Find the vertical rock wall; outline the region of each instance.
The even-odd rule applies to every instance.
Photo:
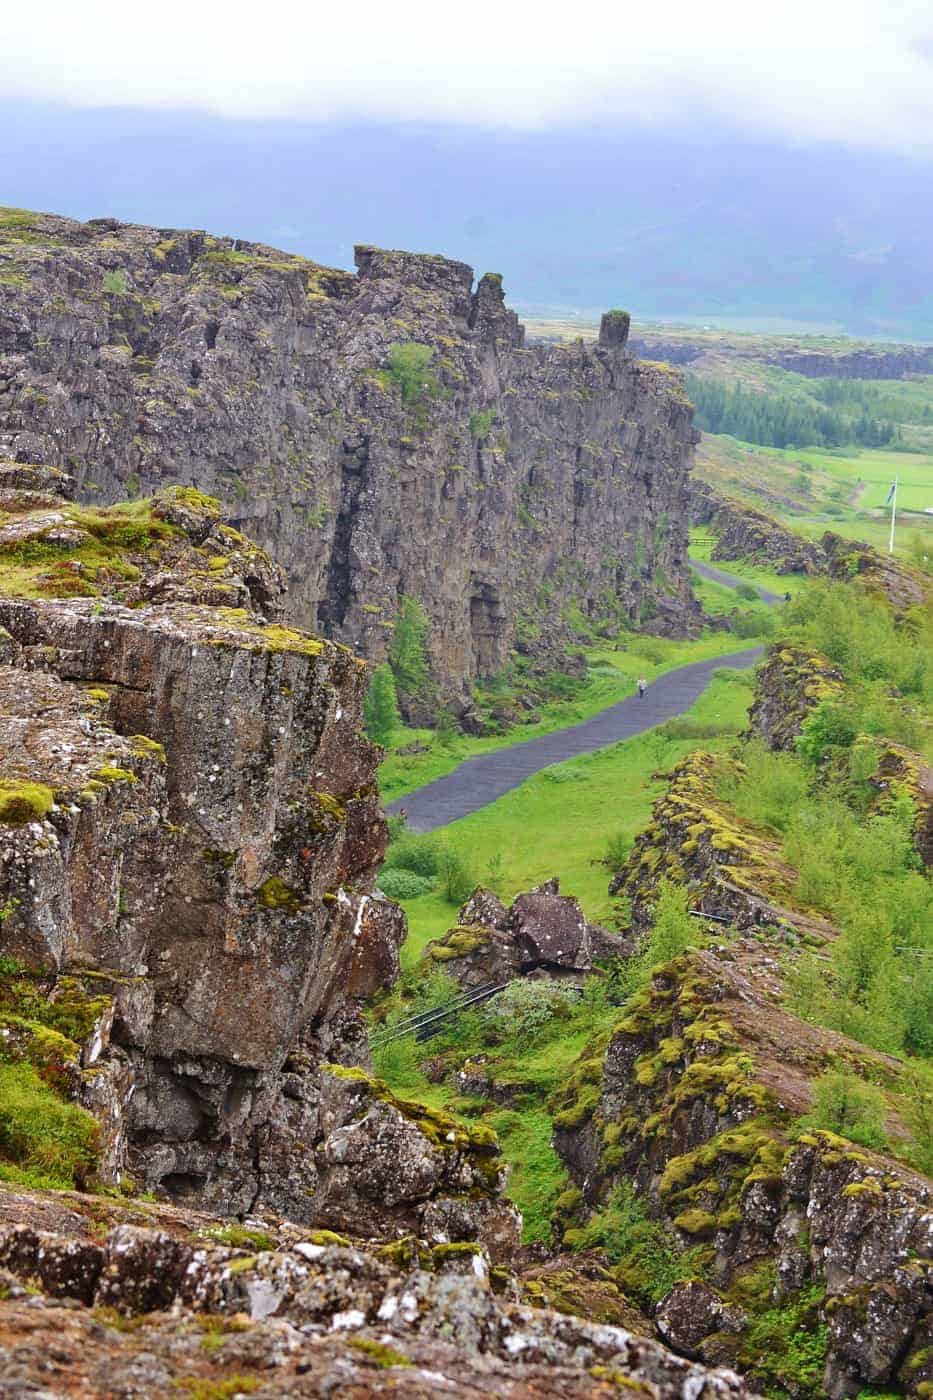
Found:
[[[494,673],[506,660],[522,619],[528,637],[572,602],[594,616],[615,610],[656,630],[681,631],[692,618],[686,562],[692,412],[676,372],[640,363],[625,349],[626,317],[608,317],[598,346],[525,346],[522,327],[504,304],[500,279],[487,273],[474,290],[472,269],[442,258],[359,248],[356,278],[259,245],[185,232],[22,215],[0,227],[0,448],[17,459],[62,466],[75,474],[83,499],[108,500],[170,484],[195,485],[225,499],[244,528],[273,551],[289,575],[289,617],[379,658],[403,593],[418,597],[430,613],[433,668],[446,698],[456,700],[473,676]],[[388,370],[390,346],[410,341],[430,346],[432,359],[425,393],[406,399]]]

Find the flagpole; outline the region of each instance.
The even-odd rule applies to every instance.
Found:
[[[898,480],[895,476],[892,492],[892,498],[891,521],[889,543],[889,554],[893,554],[894,548],[896,500]]]

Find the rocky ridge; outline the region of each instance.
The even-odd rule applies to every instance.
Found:
[[[628,317],[609,313],[596,346],[525,346],[523,329],[504,302],[500,278],[487,273],[474,288],[471,268],[442,258],[358,247],[356,276],[257,244],[193,232],[129,226],[105,219],[86,222],[0,210],[0,452],[70,471],[82,499],[111,501],[172,485],[195,486],[227,501],[235,523],[273,551],[289,578],[288,617],[381,658],[403,594],[421,599],[431,618],[431,664],[445,700],[464,708],[469,680],[501,669],[513,646],[547,645],[550,620],[572,603],[590,617],[623,615],[661,631],[681,632],[695,620],[686,567],[688,473],[695,434],[680,378],[666,367],[640,364],[625,348]],[[392,346],[424,346],[429,360],[409,373],[391,364]]]
[[[715,365],[725,356],[731,359],[744,358],[760,363],[775,365],[808,378],[900,379],[933,372],[933,347],[905,345],[863,345],[848,350],[802,343],[788,345],[786,340],[770,340],[766,337],[736,338],[720,335],[694,338],[672,334],[657,336],[640,332],[632,340],[633,350],[644,358],[666,361],[676,365]]]
[[[2,1058],[33,1066],[44,1081],[76,1093],[97,1123],[76,1169],[113,1185],[125,1178],[230,1215],[265,1205],[302,1222],[355,1215],[372,1233],[418,1228],[456,1238],[486,1233],[493,1249],[516,1242],[518,1215],[501,1200],[502,1173],[495,1141],[395,1098],[357,1067],[367,1054],[359,1003],[395,979],[405,917],[372,888],[387,836],[374,782],[378,751],[359,734],[366,667],[345,648],[272,623],[278,575],[266,557],[223,524],[215,503],[181,488],[132,509],[90,513],[59,502],[60,528],[83,536],[71,550],[72,577],[102,591],[114,575],[117,600],[57,597],[60,576],[29,527],[48,512],[21,480],[1,497],[0,577],[23,596],[0,598],[4,654],[0,674],[0,908]],[[221,586],[250,607],[210,606],[204,595]]]
[[[747,1370],[756,1382],[794,1394],[856,1395],[865,1387],[899,1385],[910,1395],[926,1394],[931,1295],[930,1246],[933,1239],[933,1197],[928,1179],[831,1134],[794,1131],[793,1117],[811,1106],[811,1077],[846,1060],[864,1070],[867,1054],[876,1074],[894,1076],[899,1063],[782,1012],[755,967],[730,945],[718,951],[691,953],[656,971],[649,988],[633,1001],[603,1044],[588,1047],[555,1119],[557,1146],[579,1189],[566,1195],[556,1227],[570,1245],[591,1212],[603,1206],[618,1183],[634,1181],[691,1255],[694,1280],[676,1284],[657,1310],[660,1335],[685,1354]],[[773,1336],[763,1342],[761,1316],[770,1316]],[[809,1335],[811,1343],[793,1348],[787,1336]],[[595,1085],[589,1065],[601,1067]]]

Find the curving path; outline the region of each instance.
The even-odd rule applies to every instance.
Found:
[[[690,558],[689,566],[699,574],[710,581],[733,588],[750,581],[723,571],[705,562]],[[762,586],[754,585],[759,596],[764,602],[774,605],[784,601],[784,597]]]
[[[491,803],[545,767],[588,753],[637,735],[687,711],[705,689],[713,672],[720,667],[749,668],[765,651],[760,645],[737,652],[689,664],[665,674],[649,685],[644,697],[631,696],[577,725],[465,761],[451,773],[395,801],[386,809],[393,814],[404,809],[409,827],[413,832],[426,832],[442,827]],[[734,587],[746,581],[693,559],[690,566],[712,581]],[[758,595],[770,605],[782,602],[782,596],[757,586]]]
[[[444,826],[493,802],[543,768],[629,738],[685,712],[703,692],[713,672],[720,667],[749,668],[763,652],[761,645],[738,652],[692,663],[662,675],[648,687],[645,697],[632,696],[610,707],[582,723],[521,743],[467,760],[449,774],[397,800],[388,807],[389,813],[404,809],[411,831],[424,832]]]

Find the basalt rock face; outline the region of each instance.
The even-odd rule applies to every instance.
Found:
[[[913,1395],[924,1395],[931,1304],[930,1245],[933,1238],[933,1183],[889,1158],[867,1153],[831,1133],[801,1133],[793,1119],[811,1105],[811,1076],[844,1063],[882,1082],[898,1074],[899,1062],[833,1032],[805,1024],[775,1005],[775,992],[739,943],[731,943],[714,951],[688,954],[656,971],[651,986],[630,1002],[601,1050],[601,1076],[594,1086],[592,1046],[571,1079],[557,1114],[555,1143],[580,1190],[556,1220],[565,1244],[573,1245],[583,1221],[621,1184],[635,1184],[672,1240],[691,1251],[691,1282],[677,1283],[657,1308],[656,1325],[661,1337],[684,1354],[711,1364],[734,1365],[768,1393],[843,1397],[876,1385]],[[762,1316],[774,1328],[762,1349]],[[796,1339],[789,1347],[778,1320]]]
[[[321,1061],[357,1061],[366,1051],[357,1003],[396,976],[404,919],[399,908],[371,891],[387,838],[374,781],[378,751],[359,734],[366,666],[345,648],[271,623],[282,581],[268,557],[220,522],[216,504],[181,490],[122,513],[16,504],[9,489],[3,498],[0,588],[25,596],[0,596],[0,908],[0,951],[21,965],[23,983],[0,989],[0,1020],[22,1003],[56,1006],[64,995],[91,1005],[95,1016],[75,1015],[87,1104],[100,1120],[103,1138],[99,1173],[114,1181],[127,1169],[153,1187],[236,1212],[261,1199],[308,1219],[321,1174],[316,1153],[333,1129],[321,1119]],[[57,597],[77,584],[97,597]],[[68,534],[68,549],[50,539],[49,531]]]
[[[500,279],[487,273],[474,288],[471,268],[442,258],[359,248],[356,277],[259,245],[185,232],[8,213],[0,220],[0,451],[71,471],[82,499],[109,500],[171,484],[195,485],[228,501],[237,522],[273,551],[289,577],[288,617],[380,658],[402,593],[419,597],[431,615],[431,663],[445,697],[457,701],[471,677],[497,671],[520,632],[525,644],[570,601],[599,616],[615,607],[661,631],[681,631],[695,620],[686,570],[688,470],[695,433],[679,377],[664,367],[642,365],[626,350],[627,317],[611,313],[596,346],[524,346],[522,328],[504,304]],[[409,341],[431,347],[428,377],[403,392],[388,370],[390,346]]]

